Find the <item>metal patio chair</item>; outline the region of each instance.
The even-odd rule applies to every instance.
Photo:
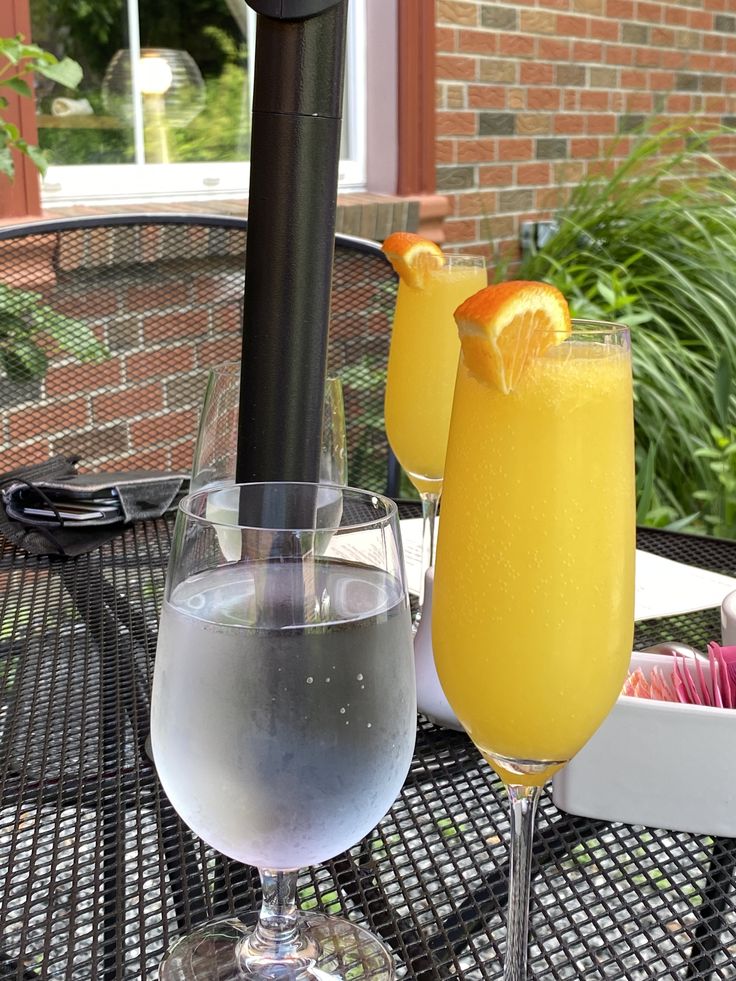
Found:
[[[75,453],[86,470],[116,470],[133,468],[189,470],[207,367],[239,356],[247,221],[226,216],[122,214],[53,220],[0,228],[0,324],[7,304],[20,304],[28,292],[38,293],[48,308],[90,327],[110,355],[98,363],[80,364],[63,351],[46,346],[49,362],[45,378],[21,383],[0,378],[0,404],[6,421],[0,439],[0,472],[60,453]],[[375,243],[338,235],[335,244],[328,370],[341,376],[344,391],[350,484],[382,492],[397,493],[398,468],[388,446],[383,427],[383,392],[396,284],[394,273]]]

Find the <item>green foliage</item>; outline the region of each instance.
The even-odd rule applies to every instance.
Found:
[[[0,282],[0,365],[11,382],[24,382],[43,377],[47,367],[47,357],[42,345],[38,343],[40,335],[52,338],[61,350],[65,351],[82,361],[98,361],[106,356],[106,350],[86,324],[61,314],[43,302],[43,298],[38,293],[10,288]]]
[[[173,159],[180,161],[235,161],[249,158],[250,143],[250,110],[247,83],[247,54],[245,45],[237,45],[226,31],[209,25],[201,31],[214,49],[221,52],[223,63],[218,77],[205,78],[205,108],[184,128],[171,130],[171,146]]]
[[[85,52],[108,48],[104,55],[109,61],[109,47],[113,38],[120,33],[120,26],[125,14],[124,0],[33,0],[33,24],[32,33],[37,39],[42,36],[43,31],[38,29],[44,25],[48,25],[53,28],[52,34],[57,38],[61,35],[65,39],[65,43],[73,47],[76,38],[79,55],[71,52],[74,57],[82,57]]]
[[[9,105],[7,96],[2,94],[3,89],[23,97],[30,97],[32,93],[29,80],[35,72],[67,88],[75,88],[81,79],[82,73],[80,66],[69,58],[59,60],[52,54],[33,44],[26,44],[21,35],[13,38],[0,38],[0,172],[11,179],[14,175],[13,149],[25,154],[41,173],[45,173],[47,164],[44,154],[24,139],[16,126],[2,118],[2,112]]]
[[[47,356],[42,345],[38,343],[38,334],[52,338],[60,349],[68,352],[83,361],[97,360],[105,356],[105,350],[85,324],[60,314],[47,305],[38,293],[10,288],[0,282],[0,366],[10,381],[24,382],[43,377],[47,368]],[[11,179],[14,175],[13,149],[25,154],[43,174],[46,169],[46,158],[40,150],[26,141],[15,126],[2,118],[2,112],[9,104],[2,90],[24,97],[33,95],[29,81],[34,72],[68,88],[74,88],[80,81],[82,72],[79,64],[67,58],[59,60],[52,54],[33,44],[26,44],[19,34],[13,38],[0,38],[0,173]]]
[[[736,361],[736,175],[720,164],[710,149],[714,141],[734,140],[734,132],[723,129],[701,132],[682,126],[648,130],[634,139],[626,158],[583,180],[557,216],[558,230],[543,247],[523,260],[517,277],[554,282],[567,297],[574,316],[627,322],[632,329],[637,464],[639,473],[639,518],[649,524],[687,526],[700,531],[717,529],[719,534],[736,537],[736,511],[732,506],[732,455],[718,442],[721,437],[732,445],[734,398],[731,383],[732,367]],[[722,437],[713,436],[716,425]]]
[[[714,477],[714,485],[695,492],[695,498],[703,504],[704,519],[710,530],[719,537],[736,537],[736,427],[730,424],[725,431],[713,424],[710,428],[710,444],[696,450],[697,457],[706,462]]]

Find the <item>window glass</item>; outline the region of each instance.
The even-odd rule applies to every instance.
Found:
[[[153,3],[136,0],[31,0],[33,39],[59,56],[70,55],[82,64],[85,77],[77,91],[65,93],[41,79],[38,86],[39,141],[52,164],[65,165],[100,163],[153,163],[248,160],[249,148],[249,100],[246,5],[238,0],[157,0]]]
[[[243,0],[30,0],[33,39],[59,57],[70,56],[81,64],[85,73],[78,89],[68,92],[42,78],[37,83],[38,140],[51,165],[42,186],[43,203],[135,201],[151,197],[165,198],[240,195],[247,193],[250,147],[250,111],[256,16]],[[350,0],[340,179],[343,187],[361,187],[364,179],[364,0]]]

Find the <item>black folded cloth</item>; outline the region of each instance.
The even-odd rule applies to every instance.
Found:
[[[187,474],[158,471],[140,471],[79,475],[75,457],[56,456],[42,463],[26,466],[0,475],[0,534],[32,555],[76,556],[92,551],[125,529],[129,522],[162,516],[176,501],[187,478]],[[69,518],[69,511],[78,513]],[[79,511],[85,519],[79,519]]]

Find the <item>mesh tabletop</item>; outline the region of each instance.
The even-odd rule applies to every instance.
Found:
[[[153,660],[171,527],[162,521],[137,524],[96,552],[71,560],[31,558],[5,544],[0,559],[4,587],[0,617],[1,770],[0,853],[0,978],[92,981],[155,978],[157,963],[174,936],[213,915],[238,912],[259,904],[257,874],[220,856],[184,828],[162,791],[146,749]],[[375,832],[348,853],[301,876],[299,898],[303,908],[324,908],[378,931],[396,955],[397,977],[411,979],[500,979],[508,880],[508,824],[502,786],[466,737],[420,720],[415,758],[401,796]],[[532,888],[530,970],[537,979],[736,978],[736,913],[731,885],[736,852],[733,841],[570,817],[557,810],[547,794],[540,807]],[[736,573],[736,544],[648,530],[640,532],[640,548],[732,575]],[[641,624],[636,641],[638,647],[670,637],[700,645],[719,635],[718,610]]]

